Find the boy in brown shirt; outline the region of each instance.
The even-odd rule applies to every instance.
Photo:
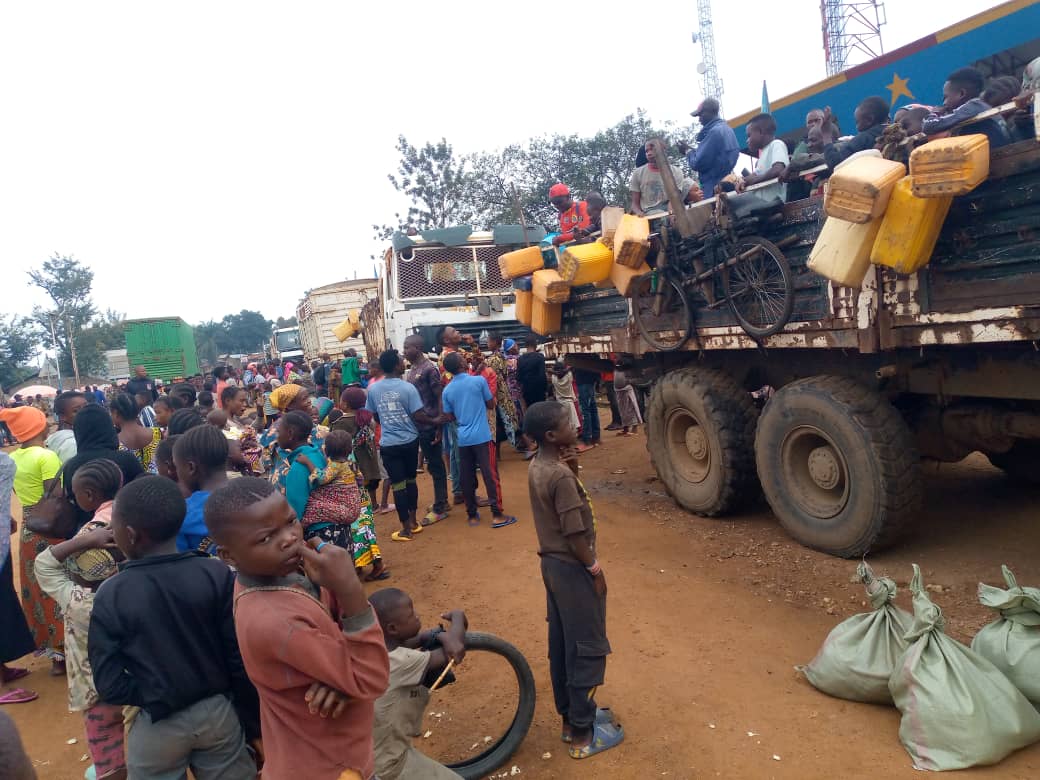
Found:
[[[300,524],[285,498],[266,480],[242,476],[213,493],[206,504],[205,521],[223,559],[239,571],[235,591],[235,627],[246,671],[260,693],[261,727],[265,757],[264,776],[277,780],[296,777],[312,780],[334,780],[354,774],[367,780],[374,774],[373,740],[374,701],[387,689],[388,660],[382,632],[346,550],[315,539],[303,543]],[[307,692],[316,681],[345,694],[349,699],[340,717],[311,717]]]
[[[561,740],[570,744],[569,755],[579,760],[619,745],[625,733],[607,709],[598,710],[594,698],[596,688],[603,683],[607,656],[611,652],[605,626],[606,580],[595,551],[596,536],[595,520],[588,494],[577,477],[574,446],[578,438],[567,408],[555,400],[533,403],[525,413],[524,431],[539,444],[538,454],[529,465],[529,493],[541,560],[541,572],[547,595],[550,672],[556,707],[562,718]]]

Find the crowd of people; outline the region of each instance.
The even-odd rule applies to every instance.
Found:
[[[444,614],[448,631],[423,632],[409,595],[387,587],[366,596],[362,585],[392,576],[373,521],[378,513],[397,515],[392,542],[412,542],[460,506],[470,526],[480,527],[486,507],[494,530],[518,524],[507,508],[497,468],[503,445],[530,461],[530,500],[548,601],[551,678],[571,756],[584,758],[619,744],[624,731],[592,697],[606,670],[605,579],[596,555],[593,507],[578,477],[580,452],[601,444],[597,388],[605,385],[615,418],[607,428],[632,436],[642,422],[637,395],[620,368],[609,375],[547,362],[533,337],[524,346],[492,334],[485,342],[445,326],[434,357],[418,335],[366,362],[350,349],[336,362],[323,355],[309,365],[259,361],[239,370],[219,365],[206,376],[164,384],[139,367],[129,382],[107,394],[60,392],[49,411],[23,402],[0,410],[16,448],[0,454],[0,508],[10,510],[12,491],[22,508],[22,522],[2,539],[0,590],[0,704],[30,703],[39,695],[18,683],[31,672],[8,664],[32,652],[50,658],[52,675],[67,675],[69,710],[82,713],[94,778],[174,778],[191,769],[196,778],[254,778],[261,764],[267,777],[305,776],[407,778],[456,776],[411,747],[431,685],[450,663],[462,662],[467,618],[461,610]],[[423,510],[417,478],[428,471],[434,495]]]

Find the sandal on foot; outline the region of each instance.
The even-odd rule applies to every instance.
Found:
[[[406,536],[400,531],[395,531],[391,534],[391,538],[393,541],[404,542],[409,542],[413,541],[413,536]]]
[[[27,668],[16,668],[8,667],[3,669],[2,679],[2,683],[6,684],[27,676],[31,673]]]
[[[36,692],[26,689],[18,688],[14,688],[0,695],[0,704],[8,704],[27,703],[35,700],[39,697]]]
[[[396,505],[392,503],[378,509],[376,513],[383,515],[396,511]]]
[[[384,569],[369,574],[364,577],[364,581],[369,582],[380,581],[388,579],[391,577],[391,573],[384,568]]]
[[[594,723],[598,724],[601,723],[619,725],[615,719],[612,712],[609,708],[598,708],[596,712]],[[568,744],[572,743],[573,739],[571,735],[561,731],[561,742]]]
[[[569,756],[573,759],[584,759],[618,746],[624,739],[624,729],[613,723],[605,723],[595,722],[593,728],[592,739],[590,743],[582,747],[571,746],[568,750]]]
[[[412,530],[412,536],[416,535],[421,534],[424,529],[421,523],[417,522],[416,526]]]
[[[494,529],[501,528],[515,524],[519,521],[515,516],[505,515],[501,515],[495,518],[491,526]]]
[[[431,526],[440,522],[448,517],[449,512],[443,512],[439,513],[431,509],[427,513],[420,522],[421,527],[426,527]]]
[[[480,525],[481,520],[479,514],[478,515],[467,517],[467,524],[471,527],[476,527]]]

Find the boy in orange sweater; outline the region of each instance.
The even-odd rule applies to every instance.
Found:
[[[300,523],[285,498],[265,479],[242,477],[213,492],[205,507],[205,521],[223,559],[238,570],[235,598],[235,626],[245,668],[260,695],[265,777],[335,780],[350,771],[362,778],[372,778],[374,771],[373,740],[374,702],[385,692],[388,682],[388,656],[381,629],[354,570],[349,551],[316,539],[304,544]],[[315,719],[309,715],[307,692],[315,681],[341,692],[349,698],[340,717]]]

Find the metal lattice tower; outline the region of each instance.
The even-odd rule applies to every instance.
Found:
[[[880,29],[887,21],[884,11],[884,4],[875,0],[822,0],[821,5],[823,40],[827,75],[836,75],[852,65],[880,56],[884,52]]]
[[[713,98],[720,102],[720,115],[722,115],[721,108],[721,99],[724,91],[722,81],[719,75],[716,58],[713,26],[710,0],[697,0],[698,24],[698,31],[696,39],[701,48],[703,71],[701,75],[702,96]]]

